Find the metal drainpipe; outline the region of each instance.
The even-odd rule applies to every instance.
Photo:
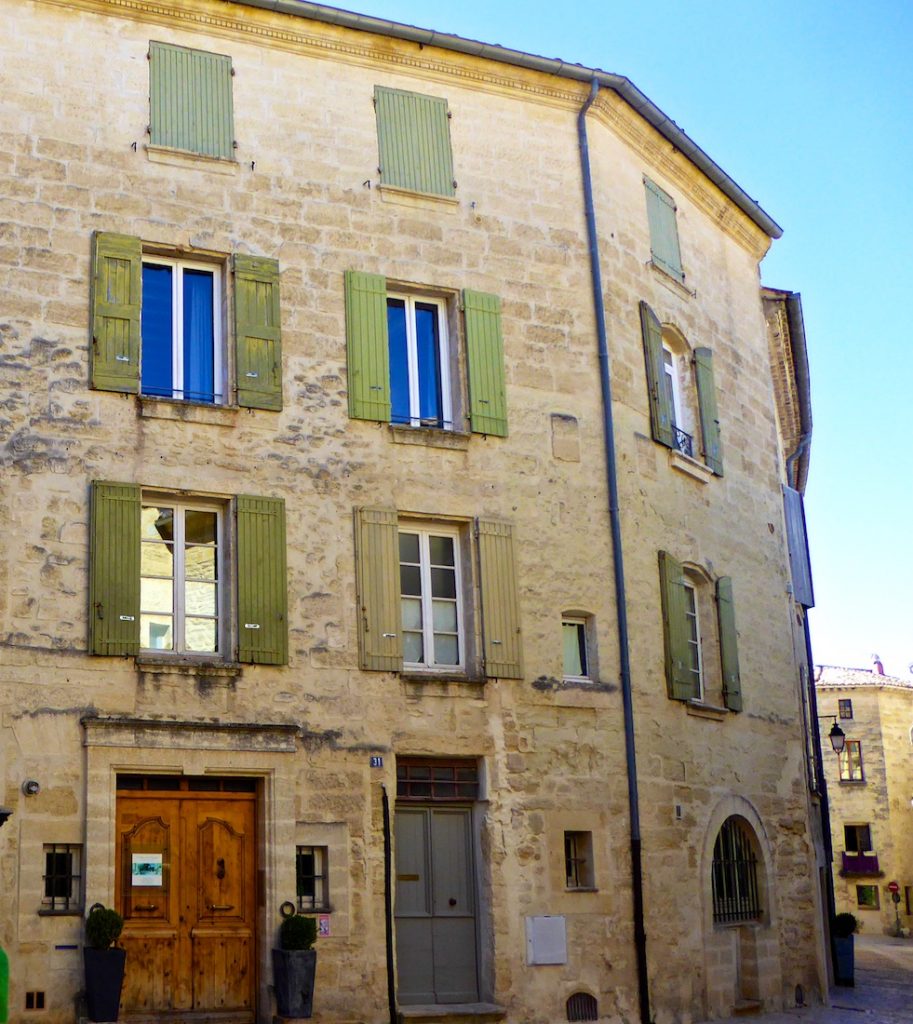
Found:
[[[609,357],[598,243],[586,127],[586,115],[598,95],[599,81],[593,78],[590,95],[578,114],[578,133],[590,259],[593,297],[596,321],[603,411],[603,426],[613,559],[620,661],[620,679],[623,705],[630,827],[633,918],[641,1024],[650,1024],[651,1020],[643,905],[643,882],[634,726],[622,543],[619,510]]]

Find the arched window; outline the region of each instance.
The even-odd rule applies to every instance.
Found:
[[[762,917],[762,911],[758,875],[758,863],[751,828],[743,818],[731,816],[723,823],[714,846],[712,869],[712,884],[713,918],[715,923],[730,923],[757,920]]]
[[[577,992],[570,996],[566,1003],[567,1018],[568,1022],[589,1021],[594,1021],[598,1019],[598,1007],[597,1000],[590,994],[583,992]]]

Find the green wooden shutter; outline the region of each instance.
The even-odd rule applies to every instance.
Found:
[[[483,648],[486,675],[490,677],[522,678],[520,619],[512,525],[502,522],[479,519],[476,526],[479,553]]]
[[[446,99],[375,86],[375,105],[378,135],[379,163],[382,183],[416,191],[452,197],[455,193],[448,107]]]
[[[236,369],[237,375],[237,401],[241,407],[274,410],[282,409],[282,371],[280,313],[279,269],[278,260],[235,253],[234,258]]]
[[[700,684],[689,669],[690,660],[688,626],[686,613],[684,573],[681,564],[665,551],[659,551],[659,557],[666,672],[668,693],[671,698],[681,700],[696,699],[700,698]]]
[[[139,652],[140,630],[140,547],[141,495],[140,486],[133,484],[96,482],[92,484],[90,513],[89,632],[89,651],[97,655],[135,655]]]
[[[355,510],[355,546],[358,613],[359,661],[361,669],[380,671],[401,671],[403,666],[398,515],[395,509],[379,508],[360,508]]]
[[[234,139],[232,85],[232,66],[230,57],[158,42],[149,42],[151,144],[224,159],[234,159]]]
[[[464,290],[463,294],[470,412],[470,427],[473,432],[503,436],[507,435],[507,419],[505,373],[500,298],[493,294]]]
[[[711,349],[699,348],[694,352],[696,380],[700,415],[704,460],[707,466],[718,476],[723,476],[722,450]]]
[[[241,495],[236,500],[237,532],[238,652],[239,661],[247,663],[281,665],[288,662],[288,636],[285,504],[282,499]]]
[[[112,233],[97,232],[93,235],[91,312],[92,342],[90,349],[92,386],[96,389],[138,394],[140,385],[141,306],[142,278],[142,251],[140,238]]]
[[[654,262],[663,270],[681,282],[685,280],[682,268],[676,218],[676,207],[673,199],[650,179],[644,178],[646,193],[648,219],[651,241],[651,255]]]
[[[673,411],[664,382],[665,371],[663,361],[662,329],[660,322],[648,304],[642,300],[639,305],[646,368],[652,437],[668,447],[674,447],[673,425]]]
[[[347,270],[345,277],[347,356],[349,416],[354,418],[390,422],[391,409],[386,291],[386,280],[383,276]]]
[[[742,697],[739,668],[737,634],[734,610],[732,584],[730,577],[721,577],[717,580],[716,591],[724,701],[727,708],[734,711],[742,711]]]

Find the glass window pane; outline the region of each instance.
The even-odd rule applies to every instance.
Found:
[[[141,585],[140,606],[144,611],[165,613],[170,616],[173,612],[173,585],[170,579],[141,578]]]
[[[173,556],[172,545],[168,544],[144,543],[141,546],[141,573],[145,576],[156,576],[171,577],[173,573]]]
[[[442,399],[438,312],[436,306],[417,303],[415,309],[415,320],[419,381],[419,415],[423,423],[443,425],[443,406]]]
[[[141,627],[140,646],[144,649],[167,651],[173,650],[173,633],[172,620],[170,616],[150,614],[142,614],[141,619]]]
[[[214,332],[214,274],[209,271],[185,269],[183,273],[183,397],[189,400],[203,402],[215,402]],[[145,294],[143,302],[145,308]]]
[[[188,616],[185,621],[185,647],[188,652],[201,653],[210,653],[216,650],[217,621],[213,619],[199,619]]]
[[[215,544],[217,539],[217,513],[195,510],[188,510],[184,513],[185,521],[185,542],[199,544]]]
[[[401,532],[399,535],[399,541],[400,561],[417,564],[420,560],[419,547],[419,536],[415,534]]]
[[[141,389],[144,394],[173,398],[173,290],[172,285],[173,269],[169,266],[144,264],[142,270],[141,351]]]
[[[395,423],[410,423],[410,407],[408,358],[405,303],[401,300],[387,299],[387,313],[389,348],[389,361],[391,404],[391,420]]]
[[[401,583],[401,593],[405,595],[420,596],[422,592],[421,581],[421,575],[419,566],[401,565],[400,569]]]
[[[421,602],[419,599],[411,598],[404,598],[401,603],[402,607],[402,618],[403,628],[409,630],[422,630],[423,620]]]
[[[431,588],[433,597],[452,598],[456,598],[456,581],[454,569],[438,568],[431,568]]]
[[[141,538],[157,541],[172,541],[174,536],[174,509],[169,507],[155,506],[144,506],[141,515]]]
[[[454,538],[443,536],[429,536],[429,547],[430,561],[432,565],[441,566],[454,566],[455,548]]]
[[[432,602],[433,616],[433,627],[436,632],[457,632],[457,610],[455,602],[449,601],[436,600]]]
[[[458,640],[457,636],[435,634],[434,640],[435,648],[435,664],[440,665],[459,665],[459,655]]]
[[[582,677],[585,673],[584,666],[581,657],[581,650],[580,633],[583,629],[582,624],[564,622],[562,626],[563,642],[563,653],[564,675]]]
[[[186,582],[185,587],[185,610],[188,615],[201,615],[214,616],[217,612],[217,587],[215,583],[193,582]]]
[[[404,661],[408,663],[417,664],[423,663],[424,659],[423,644],[423,639],[422,634],[405,632],[403,637]]]
[[[217,556],[216,549],[212,547],[201,547],[193,546],[186,549],[185,554],[185,577],[190,579],[213,580],[217,579]]]

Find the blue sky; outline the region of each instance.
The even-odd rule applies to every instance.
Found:
[[[814,432],[806,503],[817,604],[811,619],[815,662],[868,667],[872,653],[880,653],[887,672],[909,678],[913,659],[913,562],[909,527],[913,504],[913,411],[907,394],[913,389],[913,333],[907,323],[913,243],[913,92],[913,4],[909,0],[850,2],[843,0],[769,0],[763,4],[733,0],[652,0],[650,4],[484,0],[362,0],[358,12],[457,34],[623,74],[649,96],[785,228],[762,265],[763,283],[802,292],[811,367]]]

